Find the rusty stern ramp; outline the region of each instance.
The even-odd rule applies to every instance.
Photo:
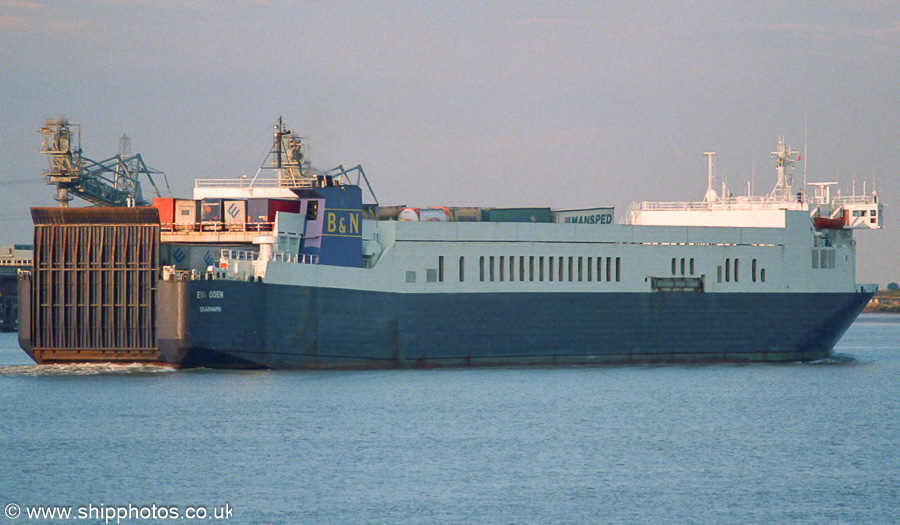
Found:
[[[158,209],[150,207],[89,207],[85,208],[30,208],[34,225],[34,258],[31,272],[21,272],[19,286],[19,342],[23,349],[38,363],[131,362],[158,363],[160,355],[157,339],[156,305],[159,274],[160,224]]]

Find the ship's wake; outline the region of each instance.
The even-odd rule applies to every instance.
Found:
[[[863,364],[863,362],[853,355],[836,353],[828,357],[810,362],[807,364],[816,365],[852,365]]]
[[[155,374],[174,371],[174,368],[163,366],[137,363],[123,364],[99,363],[75,363],[69,364],[25,365],[21,366],[0,366],[0,375],[39,376],[76,376],[109,375]]]

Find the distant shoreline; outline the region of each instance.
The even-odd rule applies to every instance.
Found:
[[[878,291],[873,297],[862,311],[866,313],[900,313],[900,291]]]

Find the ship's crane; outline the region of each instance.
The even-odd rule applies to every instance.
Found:
[[[47,156],[51,168],[44,172],[47,184],[55,184],[57,188],[56,199],[61,207],[67,207],[73,194],[94,205],[119,207],[148,205],[142,194],[139,178],[142,174],[147,176],[157,196],[161,196],[151,175],[163,172],[148,168],[139,154],[130,154],[130,140],[125,134],[120,141],[120,153],[103,161],[95,161],[82,155],[79,124],[70,124],[65,118],[49,119],[39,131],[42,135],[41,152]],[[70,126],[78,128],[77,136],[73,136]]]

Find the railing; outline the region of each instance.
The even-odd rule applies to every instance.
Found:
[[[807,209],[807,204],[832,204],[836,206],[851,204],[868,204],[876,202],[873,196],[832,196],[829,200],[820,195],[804,195],[792,200],[784,200],[767,196],[747,196],[731,197],[710,202],[703,201],[693,202],[633,202],[626,214],[628,216],[635,212],[642,211],[678,211],[701,210],[782,209]]]
[[[168,233],[184,233],[207,232],[272,232],[274,228],[274,222],[225,223],[217,221],[206,221],[208,222],[188,223],[161,223],[160,228],[161,232]]]
[[[270,260],[274,261],[295,263],[308,264],[318,264],[320,256],[308,254],[301,254],[297,255],[284,252],[278,252],[273,254]],[[259,253],[254,251],[227,249],[222,249],[220,255],[221,259],[232,261],[255,261],[259,259]]]
[[[319,181],[314,178],[290,179],[261,179],[255,180],[243,178],[237,179],[199,179],[195,180],[195,187],[200,188],[235,188],[239,189],[262,188],[310,188],[319,186]]]

